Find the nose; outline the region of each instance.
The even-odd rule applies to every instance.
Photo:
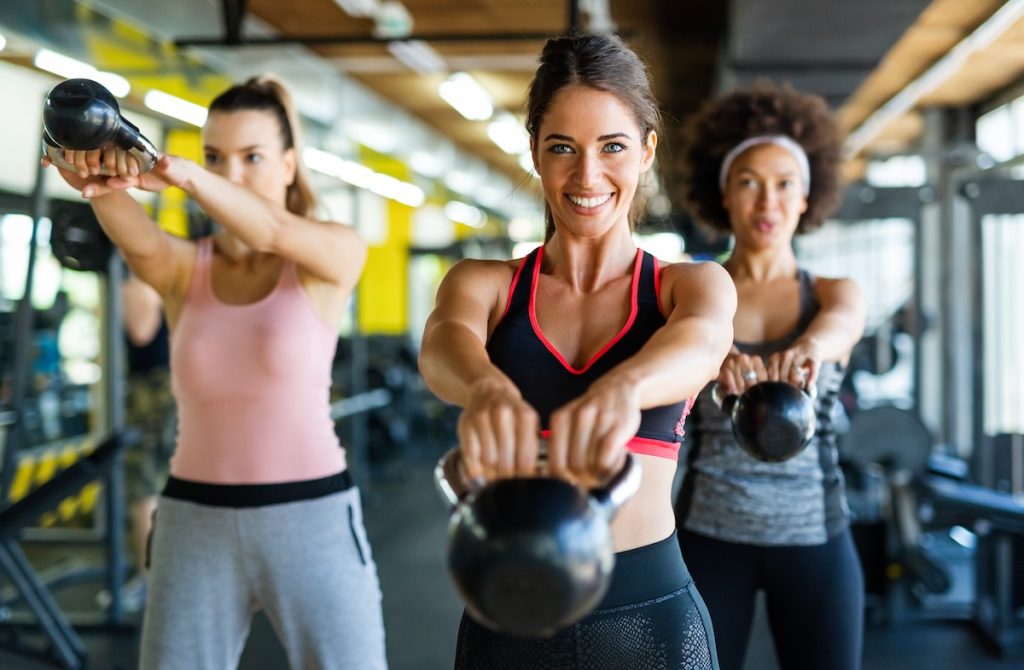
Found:
[[[589,152],[582,152],[579,158],[577,168],[577,178],[581,187],[585,188],[597,185],[600,181],[601,177],[601,166],[599,158]]]
[[[777,206],[779,201],[779,194],[776,189],[776,188],[769,184],[764,184],[759,190],[758,204],[763,209],[771,209]]]
[[[243,182],[244,171],[240,161],[232,157],[226,160],[224,166],[223,176],[234,184],[242,184]]]

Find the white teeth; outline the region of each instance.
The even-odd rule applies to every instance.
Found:
[[[576,205],[585,208],[593,208],[603,204],[609,200],[612,194],[606,194],[602,196],[587,198],[582,198],[570,195],[568,196],[571,202]]]

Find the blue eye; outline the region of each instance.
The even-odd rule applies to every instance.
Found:
[[[617,142],[610,142],[604,146],[604,151],[608,153],[618,153],[626,150],[626,146],[621,143]]]
[[[250,153],[246,155],[246,160],[251,163],[257,163],[261,162],[263,158],[260,154],[256,153]]]
[[[556,144],[549,146],[548,151],[555,154],[564,154],[573,153],[573,148],[566,144]]]

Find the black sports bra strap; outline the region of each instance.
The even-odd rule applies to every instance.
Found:
[[[659,297],[656,290],[655,261],[654,256],[647,252],[643,252],[641,268],[637,291],[637,298],[639,303],[653,304],[658,307],[659,301]]]
[[[526,256],[517,270],[517,275],[514,281],[516,282],[506,311],[510,312],[528,309],[533,280],[534,270],[539,254],[539,248]]]

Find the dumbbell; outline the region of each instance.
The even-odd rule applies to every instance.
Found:
[[[138,161],[141,173],[152,169],[159,157],[157,150],[138,128],[121,115],[116,99],[104,86],[92,80],[78,78],[66,80],[55,86],[46,96],[43,113],[44,135],[44,152],[57,166],[77,172],[77,168],[64,160],[64,150],[94,150],[106,147],[112,144],[126,151]],[[111,174],[105,167],[101,167],[101,174]]]
[[[767,462],[779,462],[787,460],[800,453],[814,434],[816,423],[814,400],[809,393],[791,384],[778,381],[764,381],[750,387],[740,395],[732,394],[724,395],[720,385],[716,384],[712,391],[714,402],[731,418],[734,435],[739,445],[753,458]]]
[[[507,634],[533,638],[548,637],[588,615],[608,591],[615,560],[609,523],[619,509],[640,488],[641,466],[630,454],[623,468],[604,486],[588,493],[564,480],[545,476],[495,480],[460,497],[448,480],[458,468],[458,449],[453,449],[439,460],[434,473],[436,486],[452,510],[448,533],[448,569],[469,614],[485,627]]]

